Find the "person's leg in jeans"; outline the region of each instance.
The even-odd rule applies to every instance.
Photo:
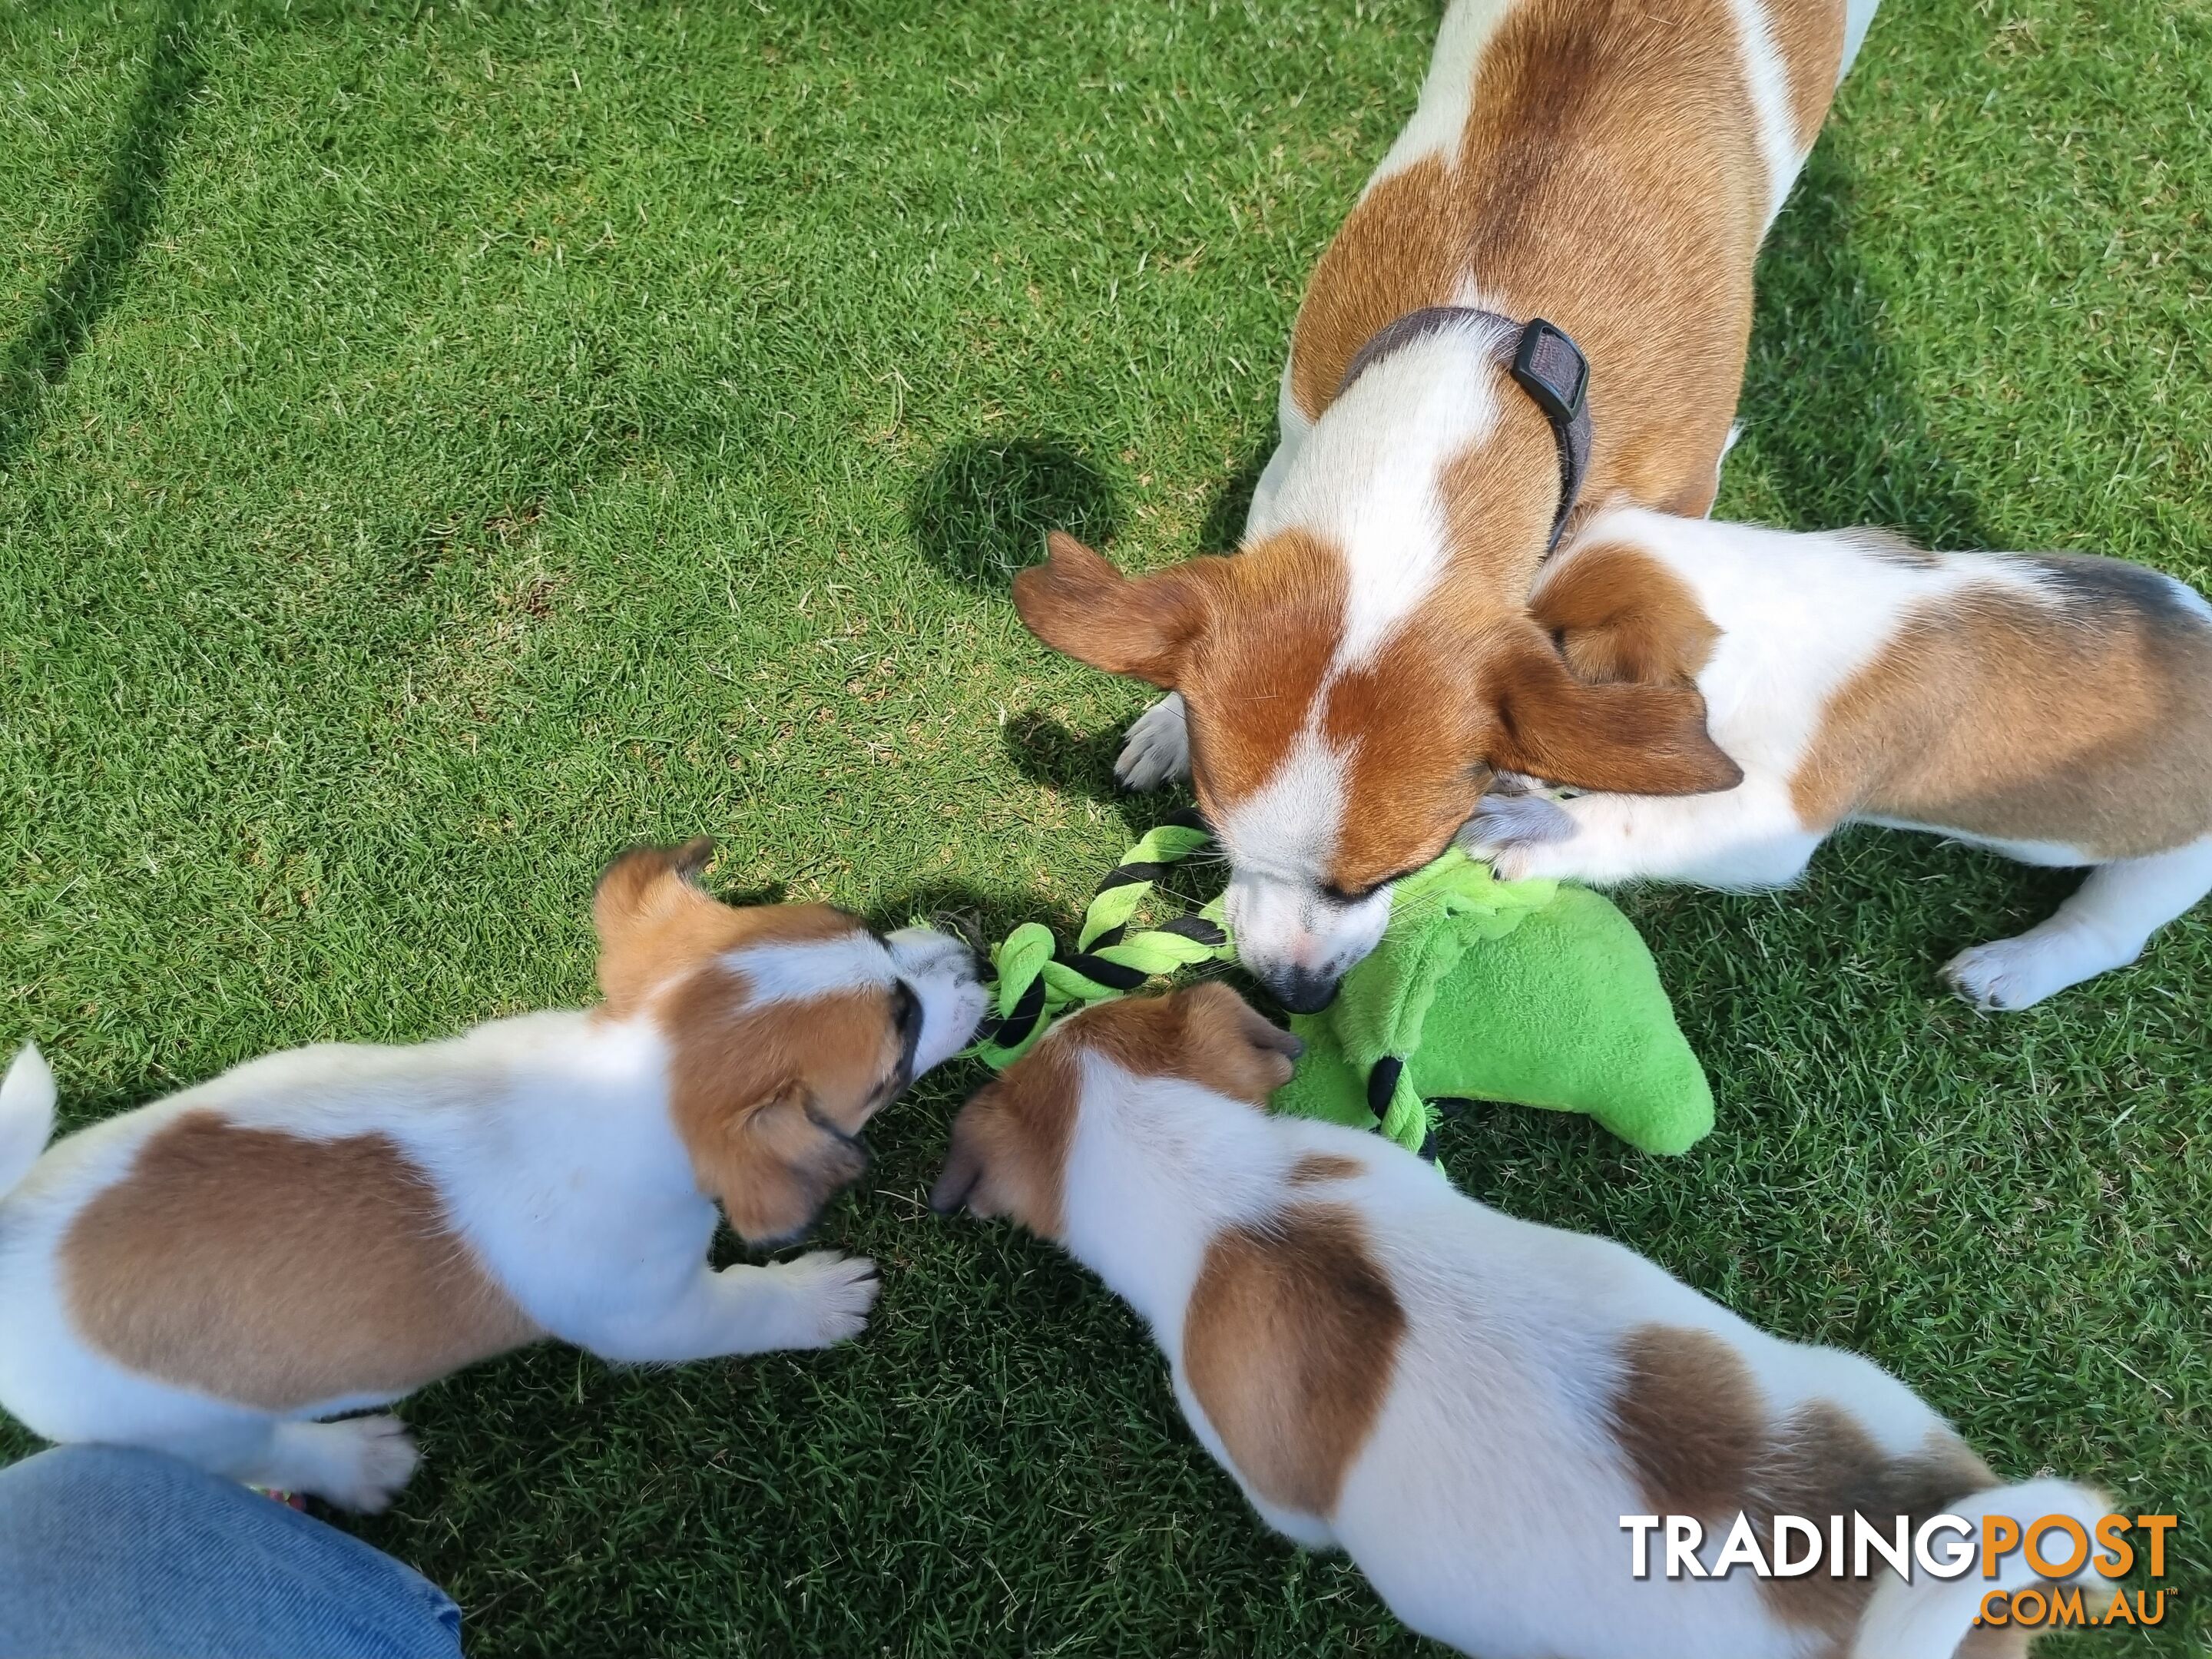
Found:
[[[237,1484],[155,1452],[102,1446],[69,1446],[49,1450],[0,1470],[0,1659],[103,1659],[154,1655],[184,1659],[459,1659],[459,1610],[429,1581],[362,1541]]]

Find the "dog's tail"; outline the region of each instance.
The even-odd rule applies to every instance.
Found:
[[[55,1126],[56,1091],[52,1074],[34,1044],[27,1044],[16,1055],[0,1081],[0,1197],[3,1197],[22,1180],[50,1140]]]
[[[2044,1584],[2045,1577],[2027,1564],[2025,1549],[2006,1553],[1996,1577],[1984,1577],[1978,1530],[1973,1567],[1960,1577],[1944,1581],[1919,1571],[1911,1582],[1886,1572],[1868,1604],[1851,1651],[1852,1659],[1951,1659],[1975,1627],[1987,1598]],[[1984,1515],[2008,1516],[2024,1531],[2040,1517],[2055,1515],[2071,1517],[2094,1541],[2073,1577],[2087,1571],[2089,1559],[2096,1553],[2093,1530],[2111,1506],[2094,1492],[2064,1480],[2042,1480],[1986,1490],[1952,1504],[1953,1512],[1979,1527]],[[2046,1539],[2043,1548],[2046,1561],[2064,1546]]]

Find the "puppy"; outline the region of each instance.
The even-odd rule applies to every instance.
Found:
[[[1729,787],[1735,771],[1706,738],[1698,699],[1677,687],[1580,684],[1526,614],[1530,581],[1578,502],[1614,495],[1694,515],[1708,509],[1729,436],[1752,319],[1753,260],[1875,9],[1868,0],[1454,0],[1413,117],[1316,270],[1298,313],[1279,398],[1280,443],[1259,481],[1237,557],[1201,559],[1133,580],[1066,536],[1014,584],[1021,617],[1042,641],[1097,668],[1146,680],[1172,693],[1133,726],[1118,769],[1133,787],[1188,773],[1233,866],[1226,909],[1243,962],[1288,1008],[1315,1011],[1382,935],[1393,881],[1437,857],[1468,819],[1492,769],[1539,774],[1593,788],[1674,795]]]
[[[411,1473],[416,1453],[395,1417],[320,1418],[389,1402],[464,1365],[550,1336],[621,1362],[671,1362],[830,1344],[859,1333],[877,1291],[872,1263],[823,1252],[769,1266],[708,1267],[717,1200],[738,1233],[755,1243],[789,1238],[866,1164],[859,1133],[873,1114],[967,1041],[985,1006],[969,953],[954,939],[920,928],[879,939],[854,917],[820,905],[731,908],[693,884],[710,843],[630,852],[605,872],[594,898],[602,1005],[493,1021],[453,1040],[409,1047],[323,1044],[274,1054],[43,1148],[52,1129],[54,1085],[34,1048],[20,1054],[0,1085],[0,1404],[46,1438],[149,1446],[227,1476],[380,1510]]]
[[[1735,789],[1685,799],[1595,793],[1555,803],[1536,795],[1488,797],[1466,836],[1505,875],[1547,875],[1607,884],[1653,877],[1741,890],[1791,882],[1838,824],[1863,821],[1936,832],[2036,865],[2093,867],[2083,884],[2051,917],[2021,935],[1966,950],[1944,971],[1964,996],[1984,1008],[2017,1009],[2137,957],[2152,933],[2212,890],[2212,607],[2185,584],[2140,566],[2082,556],[1933,555],[1867,531],[1807,536],[1626,509],[1603,514],[1544,570],[1531,603],[1577,672],[1594,679],[1696,686],[1707,703],[1711,734],[1744,773]]]
[[[1915,1659],[2020,1652],[2008,1632],[1968,1632],[1984,1591],[2034,1582],[2015,1557],[1998,1580],[1879,1577],[1634,1577],[1624,1516],[1697,1516],[1708,1534],[1698,1560],[1711,1569],[1735,1518],[1848,1516],[1856,1510],[1892,1536],[1897,1517],[2068,1515],[2093,1528],[2106,1508],[2093,1493],[2054,1480],[2007,1487],[1905,1386],[1861,1358],[1770,1338],[1619,1244],[1512,1219],[1457,1194],[1431,1165],[1376,1135],[1265,1111],[1297,1045],[1217,984],[1103,1006],[1071,1018],[962,1109],[933,1207],[1006,1217],[1064,1247],[1147,1320],[1170,1365],[1175,1393],[1194,1431],[1270,1526],[1305,1547],[1344,1548],[1399,1618],[1416,1631],[1488,1659]]]

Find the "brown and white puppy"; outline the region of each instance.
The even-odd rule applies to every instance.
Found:
[[[1639,1578],[1623,1517],[1695,1516],[1707,1534],[1694,1559],[1710,1572],[1741,1515],[1759,1540],[1786,1515],[1820,1528],[1857,1512],[1893,1540],[1898,1518],[2067,1516],[2093,1528],[2105,1509],[2093,1493],[2057,1480],[2003,1487],[1941,1419],[1892,1376],[1857,1356],[1769,1337],[1617,1243],[1513,1219],[1456,1194],[1431,1164],[1373,1134],[1265,1111],[1296,1044],[1216,984],[1106,1005],[1071,1018],[962,1109],[933,1206],[1008,1218],[1064,1247],[1149,1322],[1193,1431],[1270,1525],[1304,1546],[1345,1549],[1398,1616],[1414,1630],[1488,1659],[1915,1659],[2018,1653],[2014,1632],[1970,1630],[1984,1592],[2034,1582],[2016,1556],[1986,1582],[1970,1561],[1957,1577],[1858,1576],[1668,1577],[1657,1542]]]
[[[314,1419],[391,1401],[461,1366],[550,1336],[619,1361],[668,1362],[829,1344],[859,1333],[877,1291],[872,1263],[823,1252],[769,1266],[708,1267],[717,1200],[740,1236],[756,1243],[788,1238],[865,1167],[858,1137],[872,1115],[969,1038],[984,1003],[966,947],[927,929],[878,937],[855,918],[819,904],[737,908],[714,901],[692,880],[711,848],[702,842],[629,853],[605,872],[594,898],[602,1005],[493,1021],[450,1041],[406,1047],[323,1044],[274,1054],[45,1147],[53,1126],[54,1085],[36,1049],[25,1048],[0,1084],[0,1405],[46,1438],[150,1446],[216,1472],[362,1509],[380,1509],[411,1472],[416,1453],[395,1417]]]
[[[1602,884],[1655,878],[1740,890],[1793,882],[1826,836],[1850,821],[1929,830],[2039,866],[2091,867],[2082,886],[2049,919],[2022,934],[1966,950],[1944,970],[1963,994],[1983,1007],[2021,1009],[2081,980],[2135,960],[2152,933],[2212,891],[2212,606],[2186,585],[2142,566],[2088,556],[1928,553],[1872,532],[1801,534],[1625,509],[1602,514],[1542,572],[1532,605],[1578,673],[1593,680],[1696,686],[1706,703],[1711,735],[1744,774],[1737,788],[1686,799],[1598,793],[1563,800],[1492,794],[1466,836],[1504,875],[1563,877]]]
[[[1187,770],[1234,867],[1226,904],[1243,962],[1290,1008],[1314,1010],[1381,936],[1392,881],[1437,857],[1470,815],[1494,768],[1604,789],[1685,794],[1729,787],[1735,770],[1705,739],[1698,700],[1680,688],[1579,685],[1526,614],[1525,600],[1562,505],[1561,446],[1546,414],[1500,362],[1500,318],[1549,319],[1582,346],[1595,434],[1581,492],[1699,514],[1710,506],[1732,422],[1751,325],[1753,260],[1874,12],[1873,0],[1454,0],[1414,114],[1316,270],[1298,315],[1280,398],[1281,442],[1260,481],[1237,557],[1201,559],[1133,580],[1066,536],[1014,587],[1023,620],[1051,647],[1172,692],[1133,726],[1118,769],[1130,786],[1146,788]],[[1418,329],[1391,326],[1435,307],[1480,307]]]

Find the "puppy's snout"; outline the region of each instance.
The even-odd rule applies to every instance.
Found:
[[[891,933],[885,940],[896,968],[920,995],[924,1022],[916,1049],[915,1073],[918,1076],[947,1060],[969,1042],[987,1011],[988,996],[981,981],[977,955],[963,940],[934,928],[915,927]]]
[[[1332,970],[1293,966],[1261,975],[1262,981],[1285,1008],[1295,1013],[1310,1014],[1323,1011],[1334,1002],[1340,987],[1340,975]]]

